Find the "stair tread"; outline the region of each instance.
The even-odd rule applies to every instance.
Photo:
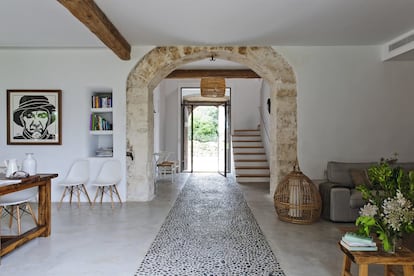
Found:
[[[263,152],[237,152],[232,154],[236,155],[265,155],[265,153]]]
[[[236,177],[270,177],[270,174],[236,174]]]
[[[235,167],[236,171],[238,169],[259,169],[257,170],[264,169],[269,169],[269,166],[237,166]]]
[[[257,163],[263,162],[267,162],[267,159],[234,159],[234,162],[259,162]]]
[[[233,134],[232,137],[258,137],[261,135],[259,134]]]
[[[240,178],[236,181],[241,184],[249,184],[253,185],[258,184],[265,184],[265,183],[269,185],[270,181],[271,180],[265,179],[261,179],[254,181],[249,180],[249,179]]]
[[[261,140],[233,140],[233,143],[257,143],[262,142]]]
[[[260,148],[261,149],[265,147],[261,146],[233,146],[233,148]]]
[[[263,151],[264,147],[261,140],[260,129],[239,129],[233,131],[232,140],[233,144],[232,147],[235,151],[233,153],[235,165],[235,177],[241,182],[261,183],[265,182],[268,183],[270,176],[270,168],[266,157],[266,153]]]
[[[259,129],[238,129],[234,130],[234,132],[245,131],[259,131]]]

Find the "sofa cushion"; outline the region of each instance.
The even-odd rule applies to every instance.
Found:
[[[360,192],[355,189],[351,189],[350,202],[350,206],[351,208],[358,209],[364,206],[365,202],[362,198],[362,196],[361,192]]]
[[[352,181],[355,187],[360,186],[358,185],[363,185],[369,188],[370,187],[372,186],[368,176],[367,171],[366,169],[350,169],[350,173]]]
[[[373,162],[351,163],[343,162],[329,161],[327,165],[327,177],[328,181],[340,184],[345,187],[354,188],[355,186],[352,180],[350,173],[350,169],[366,169],[378,163]]]
[[[414,171],[414,162],[399,162],[401,163],[397,163],[394,165],[393,166],[401,167],[404,171],[408,172],[410,171]]]
[[[321,196],[322,206],[321,214],[322,218],[329,220],[330,218],[330,212],[331,200],[330,202],[331,194],[331,189],[335,187],[335,183],[325,182],[319,185],[318,189]]]

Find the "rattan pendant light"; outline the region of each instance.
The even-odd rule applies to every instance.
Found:
[[[200,85],[201,95],[203,97],[214,97],[212,98],[224,97],[226,88],[225,79],[221,77],[206,77],[201,79]]]
[[[293,223],[302,224],[310,224],[316,221],[320,218],[321,208],[321,199],[318,191],[314,183],[305,175],[300,171],[299,166],[295,164],[292,172],[289,173],[279,184],[274,195],[274,205],[280,220]]]

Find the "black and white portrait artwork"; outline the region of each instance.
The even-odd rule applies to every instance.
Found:
[[[61,120],[60,116],[61,100],[61,90],[7,90],[8,114],[8,136],[7,138],[8,144],[61,144]]]

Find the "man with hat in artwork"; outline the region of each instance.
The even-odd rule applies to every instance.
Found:
[[[27,139],[44,140],[55,139],[55,134],[50,134],[47,128],[55,121],[56,117],[56,110],[55,106],[49,103],[47,97],[39,95],[25,95],[20,98],[19,105],[17,109],[13,113],[13,119],[16,124],[23,127],[23,131],[14,137],[14,139]]]

